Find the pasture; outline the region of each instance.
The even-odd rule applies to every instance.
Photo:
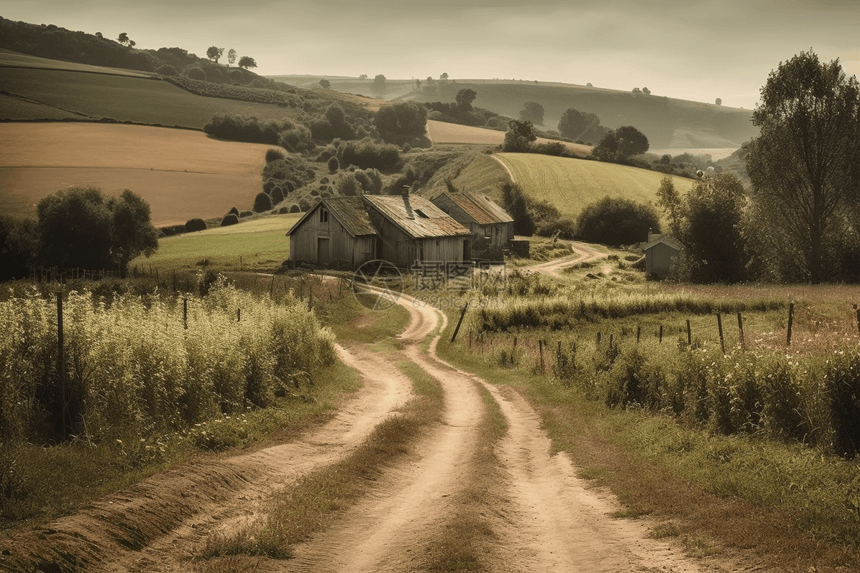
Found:
[[[104,67],[74,62],[67,62],[3,50],[5,51],[0,51],[0,67],[74,71],[146,78],[153,74],[128,69]]]
[[[664,174],[628,166],[586,160],[562,158],[533,154],[500,153],[493,155],[509,169],[514,181],[522,186],[528,196],[538,200],[545,200],[556,206],[564,216],[576,217],[585,206],[601,199],[605,196],[622,197],[643,203],[656,202],[656,193]],[[690,179],[672,177],[676,187],[682,193],[688,192],[694,182]]]
[[[127,188],[140,195],[151,204],[153,225],[182,224],[192,218],[210,218],[222,216],[234,206],[241,210],[250,208],[260,188],[266,145],[219,141],[200,132],[143,126],[83,123],[0,123],[0,212],[20,216],[33,216],[36,203],[42,198],[70,186],[96,186],[109,195],[117,195]]]
[[[5,68],[0,83],[2,89],[25,97],[30,100],[95,119],[106,117],[134,123],[201,129],[216,112],[229,112],[255,116],[268,120],[278,120],[290,115],[287,109],[274,105],[195,95],[164,81],[146,78],[46,69]],[[7,109],[0,108],[0,119],[15,120],[28,120],[49,119],[38,109],[11,108]]]
[[[475,127],[431,120],[427,120],[427,131],[431,141],[437,144],[465,144],[500,145],[504,143],[505,132],[484,128]],[[572,151],[579,155],[588,155],[591,151],[593,146],[565,142],[561,142]],[[545,138],[538,138],[535,143],[549,143],[555,141]]]
[[[243,222],[234,225],[159,239],[159,250],[151,258],[139,257],[130,263],[130,267],[137,265],[139,269],[149,272],[150,267],[161,271],[186,269],[205,264],[219,270],[231,270],[272,271],[289,257],[289,239],[284,235],[303,214],[273,215]]]

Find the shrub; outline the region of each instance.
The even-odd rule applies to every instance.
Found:
[[[207,226],[204,220],[200,218],[195,218],[186,222],[185,227],[185,232],[194,232],[199,231],[206,230]]]
[[[224,139],[243,142],[270,144],[278,144],[280,125],[274,122],[262,120],[254,116],[245,116],[237,114],[218,112],[205,124],[203,129],[205,133]]]
[[[235,213],[230,212],[223,217],[219,226],[223,227],[238,224],[239,220],[238,214],[233,214]]]
[[[236,207],[232,207],[228,213],[236,215],[238,218],[239,213],[238,209]]]
[[[302,124],[286,121],[282,126],[277,138],[277,143],[284,148],[295,153],[312,150],[315,146],[312,140],[312,135],[310,130]]]
[[[284,159],[284,153],[279,149],[271,148],[266,151],[265,158],[266,163],[270,163],[274,161]]]
[[[649,228],[658,233],[660,228],[659,216],[655,208],[651,205],[643,204],[624,198],[612,198],[607,196],[597,202],[586,206],[582,211],[577,222],[577,236],[588,242],[610,245],[627,245],[646,240]]]
[[[254,215],[254,211],[248,210],[244,210],[239,213],[239,218],[245,218]]]
[[[205,72],[201,68],[197,67],[191,67],[185,71],[185,76],[191,79],[203,81],[207,80]]]
[[[253,211],[258,213],[266,211],[272,209],[272,202],[270,197],[268,194],[261,192],[256,197],[254,202]]]
[[[280,203],[284,200],[285,196],[283,190],[279,186],[275,186],[272,190],[271,195],[270,193],[271,201],[272,205],[274,206]]]
[[[174,66],[167,64],[165,64],[156,69],[156,73],[160,75],[170,77],[177,76],[178,72]]]
[[[576,224],[571,218],[560,218],[555,220],[542,223],[537,227],[536,233],[538,236],[551,237],[555,235],[562,239],[574,240],[576,236]]]
[[[159,231],[165,235],[163,236],[171,236],[183,233],[187,230],[184,224],[178,225],[167,226],[159,228]]]
[[[355,165],[364,169],[373,168],[382,170],[393,169],[400,163],[399,149],[396,145],[376,142],[369,138],[365,138],[359,141],[352,141],[344,143],[338,148],[338,157],[339,165]]]
[[[334,173],[338,171],[339,167],[339,162],[337,157],[333,156],[328,159],[327,165],[330,173]]]
[[[289,208],[285,206],[283,206],[278,210],[278,214],[286,214],[290,212]]]

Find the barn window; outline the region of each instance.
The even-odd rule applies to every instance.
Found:
[[[324,207],[320,209],[320,222],[323,223],[327,223],[328,221],[328,211]]]

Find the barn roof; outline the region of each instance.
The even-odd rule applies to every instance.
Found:
[[[491,199],[485,195],[477,193],[459,193],[455,194],[443,193],[442,195],[447,196],[478,224],[483,225],[513,222],[513,218]]]
[[[352,237],[378,234],[371,221],[362,198],[358,197],[346,197],[326,198],[321,200],[304,214],[287,233],[287,237],[298,229],[303,222],[314,212],[320,204],[325,205],[329,211]]]
[[[649,243],[644,246],[644,250],[646,251],[660,244],[665,244],[670,247],[678,251],[682,250],[683,246],[678,240],[673,237],[669,235],[664,235],[659,238]]]
[[[424,238],[454,236],[469,236],[468,230],[425,198],[418,196],[400,195],[392,196],[364,195],[362,199],[412,238]]]

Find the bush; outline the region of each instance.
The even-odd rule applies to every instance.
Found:
[[[207,226],[204,220],[199,218],[195,218],[186,222],[185,227],[185,232],[194,232],[199,231],[206,230]]]
[[[232,207],[228,213],[236,215],[238,218],[239,213],[238,209],[236,207]]]
[[[284,159],[284,153],[279,149],[271,148],[266,151],[265,158],[266,163],[271,163],[271,162]]]
[[[191,79],[203,81],[207,79],[205,72],[201,68],[197,67],[193,67],[185,70],[185,76]]]
[[[660,232],[659,215],[653,206],[622,198],[612,198],[607,196],[597,202],[586,206],[582,211],[577,222],[577,236],[584,241],[608,245],[627,245],[643,241],[647,239],[649,228],[655,232]]]
[[[248,210],[244,210],[239,213],[239,218],[246,218],[254,215],[254,211]]]
[[[279,144],[279,133],[281,126],[275,122],[262,120],[254,116],[245,116],[237,114],[218,112],[205,124],[203,129],[205,133],[224,139],[251,143]]]
[[[220,225],[222,227],[238,224],[239,220],[238,215],[231,212],[225,215],[222,219]]]
[[[355,165],[364,169],[373,168],[383,170],[396,168],[400,162],[399,150],[396,145],[376,142],[369,138],[365,138],[359,141],[352,141],[344,143],[338,148],[338,157],[339,165]]]
[[[537,228],[536,233],[538,236],[551,237],[557,234],[558,238],[569,240],[574,240],[576,237],[576,224],[571,218],[559,218],[557,220],[541,223]]]
[[[302,124],[286,121],[282,126],[277,138],[277,143],[282,147],[292,152],[297,153],[314,149],[315,145],[312,140],[312,135],[310,130]]]
[[[261,192],[256,197],[254,202],[253,211],[258,213],[266,211],[272,209],[272,202],[270,197],[268,194]]]
[[[162,227],[158,229],[165,236],[171,236],[183,233],[186,231],[185,225],[183,224],[181,225],[175,225]]]
[[[283,201],[285,197],[284,193],[279,186],[275,186],[272,190],[270,195],[271,199],[271,202],[273,206],[277,205]]]
[[[156,69],[156,73],[160,75],[170,77],[177,76],[178,72],[174,66],[167,64],[165,64]]]
[[[285,206],[283,206],[278,210],[278,214],[286,214],[290,212],[289,208]]]
[[[328,159],[327,165],[330,173],[334,173],[338,171],[339,167],[339,162],[337,158],[333,156]]]

